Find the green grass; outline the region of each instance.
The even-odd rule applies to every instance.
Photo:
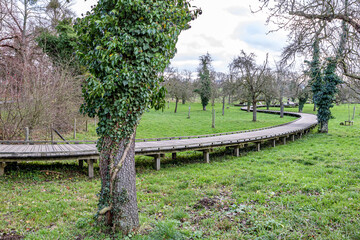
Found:
[[[202,163],[201,154],[190,152],[181,154],[178,160],[173,161],[169,155],[162,163],[162,168],[159,172],[151,169],[152,162],[150,158],[141,157],[136,160],[138,201],[141,226],[136,236],[127,236],[132,239],[360,239],[360,192],[360,148],[358,147],[360,134],[360,119],[357,113],[353,126],[339,126],[340,122],[348,119],[348,106],[334,106],[333,113],[336,118],[330,121],[330,134],[313,133],[286,145],[279,145],[275,148],[266,147],[260,152],[243,152],[244,156],[237,158],[225,153],[225,149],[220,149],[211,154],[211,164]],[[74,162],[53,164],[47,163],[23,163],[9,168],[6,175],[0,179],[1,194],[0,199],[0,232],[5,233],[15,232],[29,239],[106,239],[102,229],[94,224],[93,216],[96,211],[97,196],[100,186],[98,174],[94,180],[87,180],[85,168],[81,169]],[[306,105],[304,112],[312,112],[312,106]]]
[[[295,120],[296,118],[287,116],[281,119],[277,116],[263,113],[258,113],[258,122],[252,122],[252,113],[248,113],[240,110],[240,107],[229,106],[225,111],[225,115],[222,117],[222,105],[218,102],[215,107],[216,113],[215,129],[211,127],[212,121],[211,110],[211,106],[208,106],[208,111],[203,111],[200,103],[191,103],[191,115],[190,119],[187,118],[189,104],[179,104],[177,113],[174,113],[174,109],[175,103],[171,102],[169,110],[167,107],[162,111],[151,110],[145,113],[137,129],[137,133],[136,138],[147,138],[164,137],[183,136],[207,134],[216,133],[236,131],[253,129],[271,126]],[[89,125],[89,132],[85,132],[83,131],[77,134],[77,140],[96,140],[97,138],[93,121],[91,121],[92,125]],[[69,133],[65,139],[72,140],[73,135]]]

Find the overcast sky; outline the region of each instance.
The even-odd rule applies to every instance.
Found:
[[[181,69],[187,69],[195,72],[199,63],[199,56],[203,55],[209,52],[213,59],[213,66],[216,71],[223,72],[227,72],[229,63],[243,50],[248,53],[253,52],[257,55],[257,61],[259,64],[263,62],[267,53],[269,53],[269,63],[273,65],[274,60],[278,59],[282,49],[285,45],[286,41],[286,33],[280,32],[266,34],[273,27],[265,26],[266,16],[263,12],[252,14],[250,8],[250,4],[252,9],[256,9],[258,0],[194,0],[192,4],[203,9],[203,14],[199,18],[191,22],[192,28],[181,33],[177,46],[177,53],[175,57],[171,62],[173,67]],[[74,11],[80,16],[80,14],[90,10],[90,6],[96,4],[96,0],[77,0],[73,7]]]

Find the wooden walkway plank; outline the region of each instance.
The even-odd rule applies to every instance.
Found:
[[[175,140],[150,141],[138,142],[135,143],[135,153],[138,155],[148,155],[157,156],[155,162],[155,168],[160,169],[160,156],[166,152],[173,153],[192,150],[203,151],[205,161],[209,163],[209,150],[215,147],[228,146],[234,148],[235,155],[239,157],[239,144],[246,144],[251,142],[256,144],[257,150],[260,150],[260,146],[261,142],[268,140],[272,141],[272,146],[276,146],[274,138],[282,140],[285,145],[287,138],[295,141],[295,133],[300,137],[310,129],[317,125],[317,118],[314,114],[296,113],[290,113],[286,112],[288,116],[290,114],[300,117],[298,119],[286,124],[282,124],[278,126],[246,131],[242,131],[238,133],[228,134],[211,134],[206,137],[188,137],[181,139],[180,137],[166,138]],[[0,163],[15,159],[22,161],[28,161],[32,159],[44,158],[41,160],[46,160],[46,158],[77,158],[77,157],[93,159],[98,155],[96,144],[62,144],[48,145],[44,144],[38,145],[0,145]],[[274,113],[274,111],[258,110],[259,112]]]

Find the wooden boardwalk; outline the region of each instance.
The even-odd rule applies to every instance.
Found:
[[[299,138],[317,125],[317,117],[312,114],[286,112],[287,115],[295,116],[299,118],[289,123],[273,127],[238,133],[218,135],[207,137],[199,137],[193,136],[185,139],[153,141],[135,142],[135,155],[145,155],[154,157],[154,169],[160,170],[160,159],[166,153],[172,153],[172,157],[176,159],[176,153],[183,151],[202,151],[205,162],[209,163],[209,153],[213,148],[220,147],[228,147],[234,149],[234,155],[239,156],[239,149],[245,147],[250,143],[255,144],[257,150],[260,152],[261,144],[269,140],[274,148],[278,141],[285,144],[287,140],[295,141],[295,138]],[[63,144],[17,145],[0,144],[0,176],[4,174],[5,164],[9,162],[32,161],[42,161],[61,160],[78,159],[81,166],[85,160],[88,164],[89,170],[89,177],[93,177],[93,163],[97,160],[99,155],[97,150],[95,144]],[[263,112],[271,114],[279,114],[278,111],[257,110]]]

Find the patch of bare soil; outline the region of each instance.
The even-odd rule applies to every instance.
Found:
[[[218,203],[219,203],[220,199],[216,197],[212,198],[204,197],[204,198],[199,200],[194,206],[195,210],[196,209],[204,208],[209,209],[214,206]]]
[[[17,240],[24,239],[24,236],[16,234],[16,232],[6,233],[1,233],[0,231],[0,240]]]

